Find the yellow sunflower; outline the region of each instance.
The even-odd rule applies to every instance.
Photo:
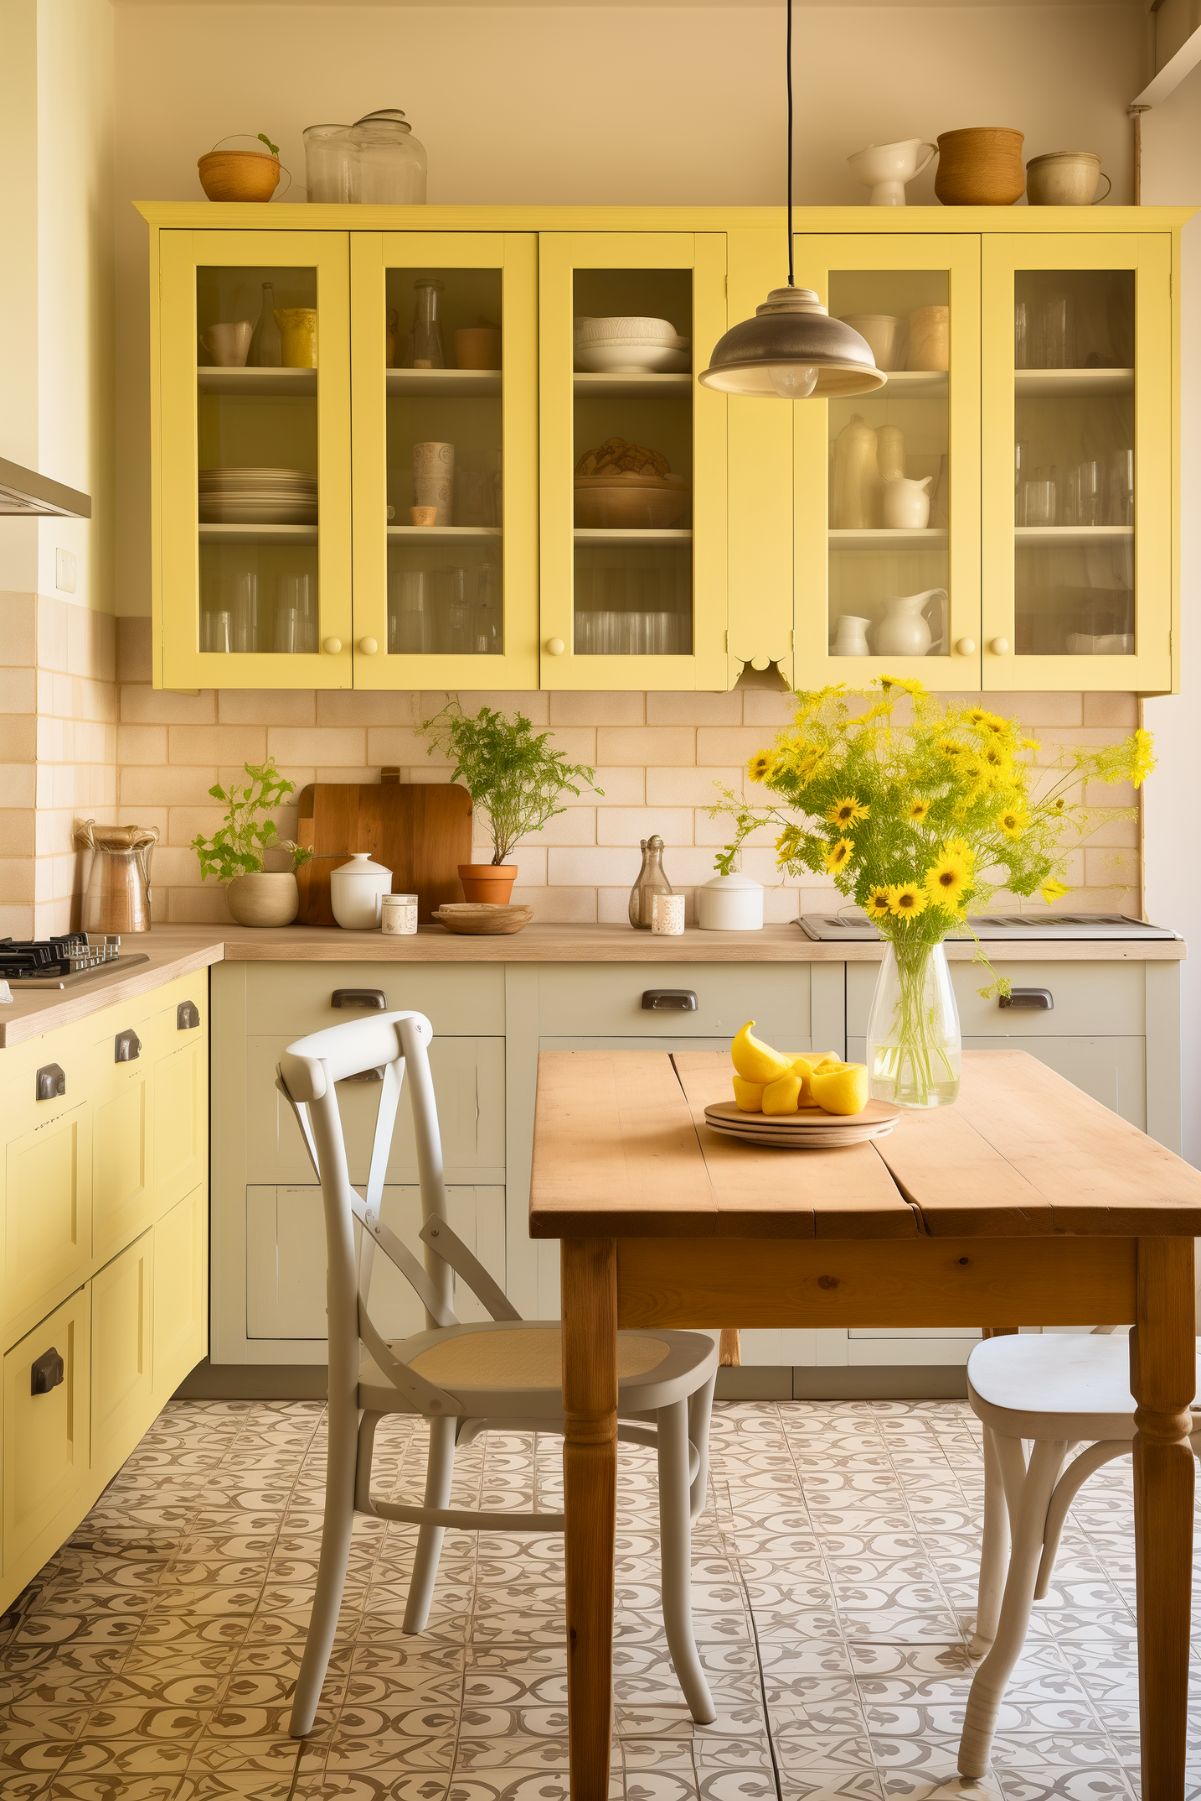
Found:
[[[835,874],[844,869],[853,856],[854,841],[841,836],[828,850],[825,857],[825,868],[828,873]]]
[[[772,751],[762,751],[752,756],[747,765],[747,773],[752,781],[763,784],[770,780],[777,767],[777,758]]]
[[[890,689],[898,689],[915,698],[924,698],[926,694],[923,684],[916,680],[908,678],[900,678],[893,676],[883,676],[881,680],[881,687],[886,695]]]
[[[1020,840],[1029,825],[1029,815],[1019,806],[1010,806],[1003,809],[996,819],[996,823],[1002,833],[1012,840]]]
[[[1133,733],[1131,749],[1131,769],[1130,778],[1134,787],[1138,788],[1156,766],[1153,750],[1153,739],[1149,732],[1140,727]]]
[[[951,738],[945,738],[938,741],[936,749],[941,756],[948,759],[956,759],[964,755],[966,751],[966,746]]]
[[[1012,768],[1012,762],[1009,753],[1001,746],[994,742],[987,742],[980,753],[983,762],[997,774],[1003,774],[1008,778]]]
[[[907,816],[911,822],[920,824],[924,822],[929,812],[931,803],[927,800],[919,797],[913,800],[909,807]]]
[[[887,889],[889,912],[895,917],[903,919],[915,917],[925,910],[927,903],[927,897],[920,887],[913,883],[901,883]]]
[[[870,892],[865,902],[865,910],[869,918],[876,922],[890,915],[890,889],[884,885],[876,885]]]
[[[835,800],[827,812],[826,817],[829,822],[843,828],[848,827],[867,817],[870,812],[870,806],[862,803],[854,795]]]
[[[1048,878],[1043,884],[1040,889],[1041,898],[1049,905],[1069,892],[1068,886],[1054,878]]]
[[[925,874],[924,885],[929,903],[953,914],[963,906],[973,875],[973,860],[971,854],[944,844],[935,862]]]

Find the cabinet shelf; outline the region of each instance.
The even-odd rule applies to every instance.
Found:
[[[198,392],[228,396],[237,395],[246,396],[299,397],[314,396],[317,391],[317,373],[315,369],[283,367],[240,367],[202,366],[197,369]]]
[[[691,389],[693,378],[690,372],[672,373],[633,373],[615,374],[576,372],[573,377],[574,392],[577,398],[645,398],[657,396],[685,398]]]
[[[886,371],[887,379],[885,385],[867,394],[858,394],[853,397],[856,408],[865,401],[886,401],[901,398],[921,398],[946,396],[949,385],[949,374],[945,371],[907,371]]]
[[[830,549],[857,551],[926,550],[946,543],[948,534],[946,528],[903,529],[887,528],[835,528],[828,531]]]
[[[1023,398],[1108,396],[1131,393],[1134,385],[1134,371],[1130,368],[1071,368],[1023,369],[1015,371],[1015,394]]]
[[[386,531],[389,543],[411,541],[426,544],[451,544],[469,540],[493,540],[501,538],[501,528],[492,526],[389,526]]]
[[[296,544],[314,544],[317,540],[317,524],[224,523],[202,523],[197,528],[200,543],[241,542],[254,542]]]
[[[574,538],[576,545],[640,545],[660,543],[687,542],[692,538],[691,528],[575,528]]]
[[[1133,527],[1120,525],[1085,526],[1053,526],[1042,527],[1015,527],[1015,539],[1020,548],[1059,548],[1081,546],[1122,544],[1133,540]]]
[[[502,371],[478,370],[390,368],[385,371],[386,392],[391,396],[458,398],[493,397],[501,395]]]

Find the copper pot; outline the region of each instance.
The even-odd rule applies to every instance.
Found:
[[[83,899],[82,921],[85,932],[128,934],[147,932],[151,926],[150,858],[158,837],[157,828],[137,826],[98,826],[93,819],[77,825],[76,841],[93,852]]]

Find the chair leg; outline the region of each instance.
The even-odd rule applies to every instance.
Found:
[[[688,1419],[688,1437],[697,1454],[698,1465],[690,1487],[690,1520],[694,1525],[703,1513],[707,1498],[709,1466],[709,1436],[716,1381],[716,1371],[709,1382],[690,1396],[687,1403]]]
[[[1010,1544],[1010,1528],[1000,1450],[995,1433],[986,1425],[983,1431],[984,1489],[984,1508],[976,1625],[972,1645],[973,1654],[983,1655],[995,1638],[1005,1580],[1006,1562]]]
[[[662,1595],[664,1624],[673,1667],[694,1721],[706,1725],[717,1717],[695,1644],[691,1608],[691,1532],[687,1402],[682,1400],[661,1409],[657,1415],[657,1433]]]
[[[986,1774],[991,1743],[1006,1685],[1020,1654],[1029,1621],[1050,1499],[1067,1451],[1067,1443],[1047,1441],[1034,1444],[1021,1491],[1020,1510],[1013,1537],[1013,1547],[994,1642],[977,1671],[970,1690],[959,1751],[958,1770],[965,1778],[978,1779]],[[1022,1454],[1017,1440],[997,1439],[1002,1464]]]
[[[445,1531],[443,1527],[428,1523],[421,1525],[402,1629],[409,1635],[421,1634],[427,1623]],[[459,1423],[458,1417],[445,1416],[429,1420],[430,1436],[424,1502],[427,1509],[443,1509],[448,1505],[451,1492],[457,1433]]]
[[[337,1407],[332,1402],[329,1410],[325,1506],[315,1594],[300,1670],[294,1692],[289,1729],[292,1738],[305,1738],[312,1730],[338,1621],[351,1543],[357,1473],[358,1412],[353,1406]]]

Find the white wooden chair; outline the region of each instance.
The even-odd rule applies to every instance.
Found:
[[[441,1143],[427,1048],[433,1036],[429,1021],[417,1012],[391,1012],[335,1026],[294,1042],[281,1057],[277,1083],[296,1115],[322,1189],[327,1245],[329,1403],[326,1499],[315,1599],[291,1713],[291,1735],[304,1738],[312,1728],[340,1609],[355,1511],[421,1526],[403,1626],[406,1633],[424,1630],[445,1529],[547,1532],[564,1529],[562,1514],[470,1511],[449,1506],[456,1445],[484,1430],[562,1432],[561,1335],[558,1322],[523,1322],[501,1289],[448,1224]],[[716,1344],[703,1333],[638,1330],[619,1335],[619,1437],[657,1448],[664,1622],[672,1663],[694,1720],[706,1724],[716,1717],[691,1628],[691,1525],[703,1508],[707,1481],[707,1442],[717,1364]],[[419,1414],[431,1422],[424,1499],[420,1505],[391,1504],[371,1497],[373,1437],[382,1414]],[[421,1198],[423,1261],[380,1220],[381,1204],[397,1108],[406,1075],[413,1116]],[[383,1078],[365,1194],[351,1185],[335,1083],[378,1071]],[[367,1301],[376,1246],[398,1268],[426,1310],[426,1331],[387,1342],[371,1321]],[[450,1304],[455,1274],[472,1290],[493,1318],[482,1324],[459,1323]]]
[[[1102,1465],[1133,1450],[1135,1404],[1129,1381],[1129,1341],[1125,1335],[1111,1336],[1112,1328],[1098,1328],[1091,1334],[1021,1334],[988,1338],[973,1348],[967,1367],[969,1404],[982,1422],[985,1478],[984,1518],[974,1651],[986,1651],[971,1685],[959,1750],[959,1774],[972,1780],[984,1777],[1003,1694],[1023,1646],[1034,1600],[1045,1597],[1067,1514],[1083,1483]],[[1194,1402],[1194,1450],[1201,1451],[1201,1403]],[[1201,1392],[1201,1359],[1199,1355],[1197,1392]]]

